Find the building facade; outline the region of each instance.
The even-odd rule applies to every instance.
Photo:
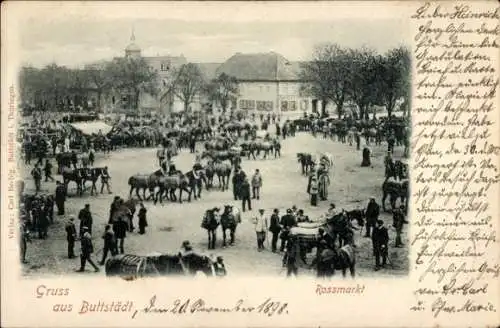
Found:
[[[235,105],[235,108],[255,115],[275,113],[284,116],[300,116],[313,110],[313,105],[314,99],[302,93],[301,88],[302,82],[299,76],[300,68],[300,63],[296,62],[291,62],[281,55],[273,52],[268,53],[246,54],[237,53],[230,58],[218,68],[217,75],[223,73],[233,76],[237,79],[239,88],[239,96]]]
[[[235,77],[238,82],[239,94],[236,101],[228,107],[234,110],[241,110],[251,115],[270,114],[274,113],[278,115],[294,117],[320,110],[321,106],[319,101],[301,92],[300,62],[291,62],[281,55],[274,52],[265,53],[245,54],[237,53],[223,63],[195,63],[200,69],[207,82],[215,78],[222,73]],[[183,56],[168,56],[142,57],[141,49],[135,42],[135,37],[133,32],[129,43],[125,50],[125,58],[143,58],[151,68],[157,72],[159,77],[158,87],[160,91],[156,96],[143,92],[139,95],[139,112],[144,114],[152,112],[165,113],[179,112],[184,110],[184,104],[175,94],[172,89],[174,76],[173,72],[189,61]],[[113,111],[117,112],[126,108],[131,108],[130,103],[131,95],[114,93],[106,99],[107,112]],[[190,106],[191,111],[201,110],[208,101],[206,95],[200,94]],[[217,109],[217,104],[212,104],[213,108]]]

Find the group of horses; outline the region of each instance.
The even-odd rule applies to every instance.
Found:
[[[77,195],[82,196],[86,188],[86,182],[90,181],[92,184],[90,190],[90,194],[94,196],[94,192],[97,193],[97,188],[96,183],[100,176],[104,174],[109,176],[107,167],[87,167],[77,168],[63,167],[61,173],[66,190],[68,190],[68,184],[71,182],[75,182],[77,189]]]
[[[138,174],[131,176],[128,180],[128,184],[130,188],[129,196],[131,197],[134,190],[138,198],[148,200],[153,199],[155,204],[159,201],[162,203],[164,197],[173,201],[179,201],[181,204],[183,200],[182,196],[184,191],[188,196],[188,202],[194,195],[194,200],[201,198],[203,183],[208,191],[214,187],[214,177],[218,176],[219,187],[222,191],[228,190],[230,177],[233,167],[230,161],[210,160],[201,170],[190,170],[184,173],[178,170],[174,172],[166,173],[160,169],[150,174]],[[175,195],[179,189],[179,196]],[[146,191],[150,193],[146,198]],[[142,190],[142,198],[139,192]]]
[[[225,205],[223,213],[219,216],[216,212],[218,208],[207,209],[202,219],[201,227],[207,230],[208,234],[208,249],[215,249],[216,245],[217,235],[216,231],[219,226],[221,226],[223,235],[222,247],[227,247],[227,231],[229,231],[230,238],[229,243],[230,246],[234,245],[236,229],[238,224],[241,223],[241,211],[236,207],[229,205]]]
[[[391,209],[395,209],[397,200],[400,199],[400,203],[405,205],[405,208],[408,208],[409,194],[408,166],[408,165],[400,160],[396,160],[393,165],[386,164],[385,175],[385,179],[382,185],[383,196],[382,199],[382,206],[384,211],[386,211],[385,202],[389,195],[389,200]]]

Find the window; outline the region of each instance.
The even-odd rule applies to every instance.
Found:
[[[266,89],[267,92],[271,91],[270,90],[270,86],[267,86]]]
[[[273,109],[273,102],[271,101],[256,101],[257,110],[260,111],[272,111]]]
[[[255,101],[253,100],[241,100],[240,99],[239,104],[240,109],[245,110],[254,110],[255,108]]]
[[[170,69],[170,64],[166,63],[162,63],[160,69],[162,71],[169,71]]]
[[[296,101],[281,101],[281,110],[282,112],[291,111],[296,111],[297,107],[296,105]]]

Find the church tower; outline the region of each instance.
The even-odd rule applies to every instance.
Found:
[[[128,58],[140,58],[141,56],[141,51],[140,47],[136,44],[135,43],[135,38],[134,29],[132,29],[132,33],[130,39],[130,43],[125,49],[125,57]]]

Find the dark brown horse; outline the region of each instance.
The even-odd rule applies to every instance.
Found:
[[[206,256],[192,253],[186,255],[176,254],[178,255],[163,254],[155,256],[141,256],[126,254],[117,255],[107,260],[105,266],[106,276],[117,276],[129,280],[141,277],[181,275],[193,276],[200,272],[204,273],[207,276],[215,276],[214,266],[212,260]]]

